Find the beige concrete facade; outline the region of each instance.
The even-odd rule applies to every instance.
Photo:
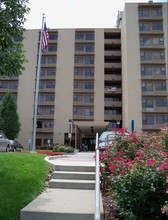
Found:
[[[122,127],[127,128],[131,131],[130,121],[135,121],[134,130],[141,131],[156,131],[167,123],[168,111],[168,11],[168,3],[126,3],[123,13],[120,13],[119,28],[104,29],[50,29],[48,45],[46,52],[42,53],[41,61],[41,66],[36,136],[38,146],[43,146],[48,144],[48,140],[52,143],[59,143],[61,144],[68,143],[79,149],[82,141],[87,140],[92,151],[96,132],[100,133],[105,130],[109,130]],[[24,47],[26,51],[26,57],[28,61],[25,65],[25,70],[19,78],[2,79],[2,87],[0,91],[0,97],[3,97],[7,90],[3,88],[3,82],[8,83],[17,82],[19,87],[13,91],[17,96],[18,112],[22,126],[18,138],[22,145],[28,147],[28,140],[32,140],[33,131],[34,103],[38,54],[39,38],[40,30],[26,30],[25,34]],[[151,29],[147,32],[140,30],[143,25],[149,25]],[[162,30],[152,30],[152,26],[158,26]],[[153,17],[153,13],[159,13]],[[142,56],[147,56],[147,60]],[[152,70],[149,74],[147,70]],[[152,59],[148,60],[149,55]],[[160,43],[151,43],[156,41]],[[159,59],[154,58],[156,55]],[[150,42],[147,46],[146,42]],[[142,72],[144,68],[146,72]]]

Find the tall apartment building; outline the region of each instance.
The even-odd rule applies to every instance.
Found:
[[[168,3],[150,3],[126,3],[123,13],[119,13],[117,23],[118,27],[109,29],[49,29],[49,40],[47,50],[42,54],[39,87],[38,110],[37,118],[36,141],[36,145],[46,145],[50,139],[50,143],[69,143],[79,149],[82,141],[87,140],[90,150],[94,149],[95,139],[95,133],[100,133],[105,130],[110,130],[114,128],[124,127],[131,130],[144,131],[157,131],[168,122],[168,13]],[[25,35],[24,46],[28,63],[25,64],[25,70],[21,76],[9,78],[7,77],[1,79],[0,84],[0,102],[8,89],[15,93],[17,98],[18,110],[22,126],[19,136],[19,140],[24,146],[28,146],[28,140],[32,140],[33,130],[34,107],[36,79],[40,30],[26,30]]]

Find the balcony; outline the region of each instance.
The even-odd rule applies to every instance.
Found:
[[[122,102],[120,101],[105,101],[104,105],[106,106],[104,107],[122,107]]]
[[[122,115],[121,114],[119,115],[104,115],[104,120],[107,121],[112,121],[110,120],[117,121],[121,121],[122,119]]]
[[[53,128],[37,128],[36,131],[38,133],[53,133]]]
[[[165,124],[155,124],[153,125],[142,125],[142,130],[150,130],[148,131],[153,130],[161,130],[159,129],[165,126]]]
[[[122,76],[120,75],[106,74],[104,76],[104,80],[107,81],[121,81],[122,80]]]
[[[116,44],[120,45],[121,43],[121,39],[104,39],[104,44]]]
[[[105,56],[121,56],[121,51],[111,51],[113,50],[109,51],[106,50],[104,53]]]
[[[75,101],[73,102],[73,106],[83,106],[88,107],[86,106],[90,107],[94,106],[94,102],[89,102],[91,103],[87,102],[87,103],[83,101],[84,102],[81,102],[77,101],[79,102]]]
[[[166,80],[166,75],[150,75],[152,76],[145,75],[141,75],[141,79],[146,79],[159,80]]]
[[[122,89],[120,88],[116,88],[114,85],[112,89],[110,88],[105,88],[104,91],[105,94],[121,94],[122,93]],[[113,90],[113,88],[114,88],[114,89]]]
[[[75,92],[78,93],[94,93],[94,89],[90,89],[78,88],[74,88],[73,92],[74,90],[74,94]]]
[[[155,107],[153,108],[142,108],[142,111],[145,112],[154,112],[157,113],[155,112],[160,113],[167,113],[168,111],[168,107]]]
[[[54,114],[47,114],[39,115],[38,113],[37,118],[38,119],[54,119]]]
[[[87,121],[88,120],[93,121],[94,120],[94,116],[90,116],[80,115],[73,115],[73,120],[84,120],[82,121],[86,120]]]
[[[94,76],[90,76],[80,75],[76,75],[75,74],[74,79],[85,80],[89,80],[87,79],[92,80],[94,79]]]
[[[142,96],[167,96],[167,91],[143,91],[142,94]]]
[[[104,66],[106,68],[113,68],[111,69],[115,68],[113,69],[117,68],[115,69],[121,69],[121,63],[105,63]]]

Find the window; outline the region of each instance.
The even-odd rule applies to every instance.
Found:
[[[42,121],[41,120],[37,120],[37,128],[42,128]]]
[[[57,51],[57,45],[48,45],[48,51],[51,52]]]
[[[77,76],[82,76],[83,74],[83,68],[75,68],[74,71],[74,75]]]
[[[93,33],[90,33],[86,34],[86,40],[94,40],[94,34]]]
[[[152,16],[159,17],[157,16],[161,17],[162,15],[162,9],[152,9],[151,12]]]
[[[51,115],[49,114],[54,114],[54,108],[52,107],[46,107],[45,109],[45,113]]]
[[[85,60],[85,64],[94,64],[94,57],[86,57]]]
[[[46,57],[42,57],[41,60],[41,64],[46,64]]]
[[[80,44],[76,45],[75,46],[75,51],[84,51],[84,45],[78,45]]]
[[[93,116],[93,108],[84,108],[84,116]]]
[[[73,114],[76,115],[82,115],[82,108],[78,108],[74,107],[73,110]]]
[[[80,63],[80,64],[84,63],[84,58],[82,57],[75,57],[75,63]]]
[[[85,103],[93,103],[94,101],[94,96],[90,94],[86,95],[84,95],[84,99]]]
[[[139,17],[148,17],[149,15],[149,10],[147,9],[139,9],[138,11]]]
[[[41,68],[40,73],[40,77],[44,77],[45,75],[45,68]]]
[[[44,89],[45,85],[45,83],[43,82],[39,82],[39,89]]]
[[[18,88],[18,82],[9,82],[9,89],[13,90],[17,90]]]
[[[164,90],[165,92],[166,88],[166,83],[164,82],[156,82],[155,85],[155,90],[159,91]]]
[[[40,94],[39,94],[38,98],[38,102],[44,102],[44,95]]]
[[[165,75],[166,74],[165,67],[155,67],[154,70],[154,74],[157,75]]]
[[[143,99],[142,102],[142,107],[145,108],[153,108],[153,99]]]
[[[152,53],[150,52],[141,52],[140,54],[141,60],[152,60]]]
[[[152,30],[163,30],[163,23],[152,23]]]
[[[84,88],[87,90],[93,90],[94,88],[94,83],[92,82],[85,82],[84,84]]]
[[[53,41],[51,40],[57,40],[58,38],[58,34],[54,34],[50,33],[49,36],[49,40]]]
[[[152,115],[143,115],[142,118],[142,124],[145,125],[154,125],[154,116]]]
[[[46,94],[45,97],[45,101],[50,101],[48,102],[53,101],[55,100],[55,95],[53,94]]]
[[[168,106],[167,103],[167,99],[165,98],[156,98],[156,107],[167,107]]]
[[[5,95],[6,94],[0,94],[0,101],[2,101]]]
[[[37,113],[39,115],[43,115],[43,108],[39,107],[38,106]]]
[[[73,97],[73,100],[77,102],[82,102],[83,100],[83,95],[79,94],[75,94]]]
[[[153,37],[152,41],[153,43],[153,45],[164,45],[164,38],[162,37]]]
[[[74,88],[83,88],[83,82],[76,82],[78,81],[74,82]]]
[[[52,122],[54,121],[49,120],[51,121],[44,121],[44,127],[47,128],[53,128],[54,123]]]
[[[84,38],[84,34],[80,33],[78,33],[75,35],[75,39],[78,40],[83,40]]]
[[[142,91],[148,92],[153,91],[153,83],[147,82],[143,83],[142,84]]]
[[[142,31],[150,31],[150,24],[146,23],[140,23],[139,26],[139,30]]]
[[[86,45],[85,47],[85,51],[88,52],[94,52],[94,45]]]
[[[94,75],[94,69],[92,68],[86,68],[85,71],[85,76],[89,77],[93,77]]]
[[[46,82],[46,88],[55,88],[55,82]]]
[[[56,57],[48,57],[48,63],[56,63]]]
[[[141,75],[146,76],[152,76],[152,67],[141,67]]]
[[[140,45],[143,46],[147,46],[151,45],[151,38],[149,37],[141,36],[140,39]]]
[[[160,60],[165,59],[165,53],[163,52],[154,52],[153,57],[155,58],[153,59]]]
[[[56,74],[56,69],[54,68],[50,68],[48,69],[47,70],[47,76],[55,76]]]
[[[164,124],[168,122],[168,116],[166,115],[157,115],[156,118],[156,123],[159,124]]]

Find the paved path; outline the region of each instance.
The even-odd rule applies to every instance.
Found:
[[[34,200],[21,210],[20,220],[56,220],[54,219],[61,220],[94,220],[95,204],[95,190],[91,189],[75,189],[69,188],[69,189],[60,187],[62,188],[50,188],[45,191]],[[45,160],[52,164],[54,169],[61,167],[65,167],[67,168],[71,167],[75,170],[88,169],[95,169],[95,152],[76,152],[73,154],[65,154],[62,156],[50,157],[46,157]],[[101,220],[104,219],[102,198],[100,196],[100,206]]]

